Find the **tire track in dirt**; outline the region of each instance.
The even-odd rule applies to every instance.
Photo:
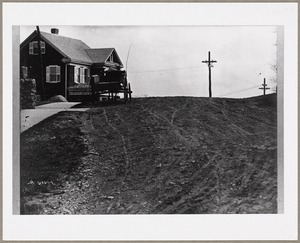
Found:
[[[175,125],[173,124],[173,120],[169,121],[165,116],[158,114],[148,109],[147,109],[142,105],[140,105],[142,109],[146,112],[147,112],[159,120],[164,121],[169,125],[171,131],[174,134],[185,144],[193,148],[198,146],[199,144],[194,141],[196,140],[191,141],[185,137],[180,133],[180,129]],[[184,108],[187,104],[187,102],[183,107],[176,110],[172,113],[172,117],[175,117],[176,114],[179,110]]]
[[[171,122],[170,122],[173,126],[174,124],[174,119],[176,115],[176,113],[180,110],[184,109],[187,105],[187,100],[186,103],[182,106],[184,107],[179,108],[174,111],[172,115]]]
[[[124,175],[115,183],[109,188],[112,190],[107,190],[107,186],[111,183],[107,181],[111,179],[105,176],[115,176],[111,166],[115,166],[114,162],[113,164],[108,164],[116,159],[112,156],[108,156],[103,150],[99,150],[101,154],[95,152],[95,156],[89,160],[89,166],[92,166],[92,170],[95,176],[89,178],[89,182],[91,186],[82,195],[86,195],[87,201],[94,203],[90,205],[89,212],[93,214],[108,214],[120,207],[122,201],[122,197],[120,196],[122,188],[124,189],[125,182],[127,173],[127,168],[129,163],[129,159],[127,160],[128,153],[126,147],[124,149],[125,138],[118,130],[109,120],[106,110],[103,107],[102,112],[97,112],[94,114],[99,115],[95,125],[93,121],[93,111],[89,115],[90,122],[85,121],[85,128],[89,130],[89,134],[93,137],[90,144],[90,150],[94,151],[95,149],[99,149],[98,144],[103,144],[105,137],[100,137],[97,135],[100,131],[104,131],[108,137],[111,132],[106,129],[105,130],[105,126],[111,128],[112,132],[117,134],[123,144],[119,147],[123,149],[125,162],[126,166],[125,167],[126,171]],[[107,175],[107,169],[110,168],[110,171]],[[111,159],[107,161],[106,156],[107,156]],[[102,122],[99,118],[103,118]],[[119,190],[114,190],[117,188]]]
[[[205,195],[210,193],[215,196],[216,201],[215,205],[219,205],[220,199],[222,194],[221,183],[220,166],[218,161],[218,157],[222,156],[222,150],[218,150],[213,153],[202,166],[190,176],[189,181],[194,185],[186,191],[185,195],[181,196],[182,191],[179,191],[178,196],[180,199],[176,201],[173,205],[168,206],[163,209],[162,213],[184,213],[188,210],[188,206],[192,204],[193,201],[198,201],[205,200]],[[204,178],[200,180],[200,178]],[[209,172],[209,174],[206,173]]]
[[[249,116],[246,117],[240,114],[236,112],[235,111],[234,116],[239,118],[243,120],[244,121],[245,119],[253,122],[257,122],[263,124],[268,127],[275,130],[277,129],[277,126],[272,126],[263,121],[249,117]],[[239,127],[233,123],[231,121],[225,113],[224,115],[224,110],[227,110],[225,106],[225,104],[223,101],[223,106],[222,108],[213,101],[210,102],[206,101],[205,101],[207,105],[208,105],[222,112],[224,116],[229,122],[236,127],[240,128],[241,127]],[[245,130],[241,128],[243,132],[250,133]],[[252,133],[251,133],[248,135],[256,135]],[[227,112],[229,112],[228,110]]]
[[[103,108],[103,114],[105,118],[108,125],[121,137],[123,145],[124,156],[126,164],[126,167],[128,167],[130,162],[127,151],[126,146],[126,142],[124,136],[110,123],[108,118],[106,112],[105,108]]]
[[[90,127],[91,127],[93,132],[95,131],[94,125],[93,124],[92,115],[93,114],[89,113]]]
[[[255,104],[245,107],[243,102],[238,101],[216,100],[176,98],[135,99],[132,104],[95,107],[83,116],[72,117],[75,127],[68,121],[70,114],[59,122],[64,123],[63,132],[67,126],[71,130],[78,126],[81,130],[75,138],[63,139],[63,145],[73,142],[77,145],[82,142],[86,148],[80,157],[74,174],[66,173],[64,193],[47,202],[52,207],[51,212],[61,214],[167,214],[264,213],[274,213],[276,205],[276,144],[274,131],[260,123],[255,123],[247,117],[259,118],[273,125],[274,108],[255,109]],[[267,128],[268,134],[261,136],[249,136],[233,126],[236,134],[230,129],[230,121],[248,132],[255,131],[255,135]],[[66,147],[68,155],[67,159],[72,159],[75,149]],[[61,144],[54,144],[56,147],[50,147],[50,152],[61,149]],[[49,135],[59,137],[55,126]],[[125,168],[127,153],[129,166]],[[62,160],[60,156],[54,160]],[[270,116],[264,116],[270,111]],[[45,157],[42,153],[41,160]],[[36,140],[36,135],[32,135]],[[195,141],[190,141],[195,137]],[[36,149],[31,152],[36,153]]]
[[[150,131],[147,128],[143,123],[137,123],[137,120],[134,115],[135,113],[130,116],[127,116],[126,111],[117,109],[114,112],[114,116],[118,119],[113,121],[115,122],[113,123],[108,119],[108,115],[105,111],[106,116],[104,115],[106,121],[109,126],[116,132],[120,135],[120,132],[118,133],[120,129],[125,132],[121,134],[124,137],[123,144],[124,146],[126,142],[126,149],[128,157],[133,156],[129,161],[129,166],[126,167],[124,173],[121,177],[121,184],[118,188],[119,193],[111,202],[106,209],[105,213],[118,212],[126,213],[124,212],[139,213],[136,210],[138,202],[134,201],[137,196],[141,201],[145,202],[144,196],[145,192],[140,185],[143,183],[140,178],[141,173],[143,170],[140,164],[144,164],[149,160],[151,156],[148,156],[148,158],[140,158],[137,154],[141,145],[143,150],[153,149],[151,145],[156,143],[151,143],[149,139],[147,139],[147,144],[145,144],[145,140],[142,140],[143,142],[136,140],[136,136],[141,136],[147,137]],[[128,183],[128,181],[141,181],[135,185]],[[131,198],[129,199],[133,202],[133,206],[128,203],[126,198]],[[141,177],[147,180],[148,173],[147,173]],[[139,169],[140,173],[134,173],[134,171]],[[113,189],[116,188],[115,185],[111,185]],[[125,208],[121,211],[120,207]],[[148,145],[145,149],[144,145]],[[136,129],[129,129],[133,127]],[[143,162],[138,161],[142,159]],[[128,136],[128,142],[126,139]],[[124,133],[127,135],[125,137]]]
[[[236,132],[236,130],[231,127],[235,127],[239,132],[240,130],[240,134],[244,135],[242,136],[246,135],[251,136],[256,135],[254,134],[249,132],[238,126],[231,121],[222,109],[221,111],[222,113],[225,118],[230,124],[232,126],[230,126],[233,131]]]

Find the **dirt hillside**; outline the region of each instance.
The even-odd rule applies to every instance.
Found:
[[[21,214],[217,214],[240,213],[277,213],[277,117],[276,94],[267,96],[241,99],[174,97],[154,98],[136,98],[129,104],[95,105],[86,112],[62,112],[50,118],[21,134]]]

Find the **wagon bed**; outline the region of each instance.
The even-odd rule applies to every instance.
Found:
[[[74,97],[90,97],[90,99],[99,101],[100,97],[105,97],[109,100],[115,101],[120,98],[119,93],[123,93],[124,102],[131,101],[132,92],[130,84],[127,82],[126,71],[110,71],[105,73],[102,75],[92,75],[89,84],[79,84],[68,88],[69,96],[71,96],[71,100]]]

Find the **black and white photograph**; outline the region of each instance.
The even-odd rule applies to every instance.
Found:
[[[205,214],[278,213],[277,162],[277,104],[278,82],[283,82],[283,29],[279,26],[222,26],[218,27],[202,26],[50,26],[21,26],[20,61],[20,87],[21,129],[20,144],[21,214]]]
[[[287,72],[294,63],[286,44],[292,40],[286,37],[291,31],[286,25],[278,21],[264,23],[228,22],[175,21],[180,6],[170,4],[170,18],[174,21],[160,21],[163,9],[158,5],[149,12],[157,13],[157,21],[144,23],[134,20],[133,24],[122,20],[90,21],[79,23],[75,13],[67,12],[74,21],[35,21],[13,24],[10,28],[13,67],[12,78],[13,135],[12,172],[12,214],[17,217],[38,216],[43,220],[49,217],[92,216],[101,218],[102,224],[115,222],[111,216],[144,217],[174,217],[174,223],[182,217],[228,217],[283,217],[291,212],[286,187],[293,175],[288,173],[285,137],[291,133],[285,126],[287,121],[285,116],[288,91],[286,82],[293,85],[294,77]],[[129,7],[118,4],[104,6],[95,4],[95,9],[106,11],[104,19],[116,9],[115,16]],[[147,8],[137,4],[136,9],[138,20]],[[191,7],[184,17],[190,13],[193,20],[194,14]],[[290,166],[294,166],[292,156]],[[73,8],[80,9],[79,4]]]

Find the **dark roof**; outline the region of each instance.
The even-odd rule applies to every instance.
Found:
[[[65,56],[71,59],[71,61],[77,62],[75,61],[83,62],[88,64],[92,64],[93,63],[89,56],[86,52],[85,50],[90,48],[90,47],[80,40],[67,37],[64,37],[56,34],[52,34],[44,32],[41,32],[42,37],[43,37],[50,42],[55,49]]]
[[[92,49],[82,41],[77,39],[61,36],[61,35],[44,32],[40,32],[41,34],[41,38],[46,41],[50,45],[65,57],[65,58],[70,59],[71,62],[86,64],[105,64],[109,56],[114,52],[114,54],[117,58],[121,67],[123,67],[122,63],[119,57],[114,48],[102,48]],[[23,48],[27,42],[28,42],[35,36],[37,31],[35,30],[26,40],[21,43],[21,48]]]
[[[85,50],[88,55],[94,64],[95,63],[105,63],[105,62],[114,50],[114,48],[101,48],[97,49],[87,49]]]

